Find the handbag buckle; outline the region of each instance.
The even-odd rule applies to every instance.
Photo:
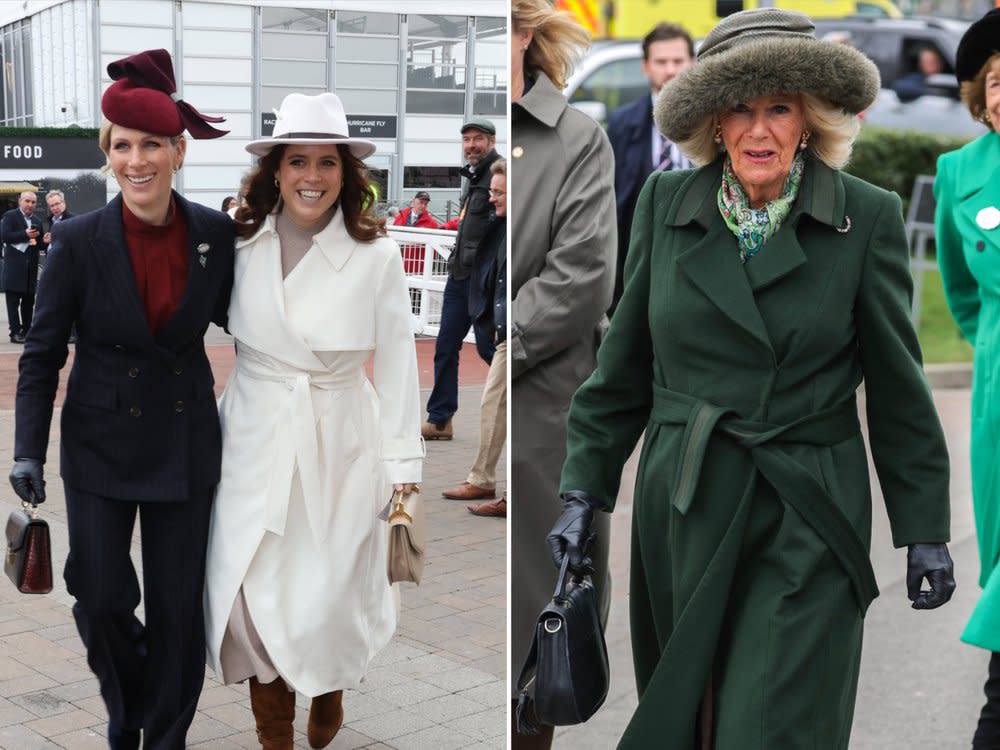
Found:
[[[395,500],[390,514],[388,520],[391,522],[401,517],[407,522],[412,523],[412,518],[410,514],[406,512],[402,493],[397,493],[395,496]]]
[[[558,633],[561,629],[562,625],[562,619],[551,617],[544,620],[543,626],[546,632],[550,634]]]

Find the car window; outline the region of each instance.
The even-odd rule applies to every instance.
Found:
[[[600,101],[605,105],[609,113],[618,107],[628,103],[644,95],[648,95],[649,83],[642,70],[640,57],[608,62],[595,70],[583,80],[570,97],[570,102],[589,101]]]

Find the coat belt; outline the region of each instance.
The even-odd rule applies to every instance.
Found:
[[[713,434],[724,435],[748,451],[755,468],[773,487],[781,499],[795,510],[828,546],[849,578],[863,614],[879,592],[868,552],[849,520],[837,506],[827,489],[799,462],[782,449],[781,445],[798,444],[831,446],[857,435],[860,430],[855,399],[851,398],[836,406],[782,425],[740,418],[733,411],[654,384],[650,420],[661,425],[684,425],[681,460],[672,494],[674,507],[684,515],[694,501],[706,448]]]
[[[366,381],[360,368],[344,374],[266,371],[249,357],[237,362],[237,371],[251,378],[283,384],[290,394],[277,415],[274,445],[274,470],[270,474],[264,517],[264,529],[280,536],[284,534],[294,472],[297,465],[308,522],[317,543],[324,543],[329,526],[332,494],[324,490],[320,472],[319,447],[317,436],[318,428],[312,401],[311,390],[341,390],[363,386]],[[330,461],[340,458],[340,446],[327,446]]]

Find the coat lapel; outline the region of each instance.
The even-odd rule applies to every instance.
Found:
[[[698,224],[704,231],[700,238],[678,256],[678,264],[699,290],[729,318],[772,351],[771,344],[738,255],[735,239],[726,226],[717,208],[716,196],[721,180],[721,160],[694,173],[693,179],[682,187],[683,194],[680,205],[673,219],[667,218],[668,225],[683,227],[693,223]]]
[[[140,299],[133,270],[131,266],[125,241],[122,217],[122,200],[119,194],[103,210],[96,233],[92,239],[94,250],[93,255],[102,270],[102,276],[106,279],[109,290],[121,312],[120,320],[122,325],[130,327],[135,338],[152,339],[144,308]]]
[[[209,291],[212,274],[216,269],[210,267],[213,261],[212,246],[213,233],[201,214],[193,210],[190,203],[174,191],[175,206],[183,212],[188,225],[188,275],[181,301],[177,310],[156,336],[157,343],[168,348],[184,343],[182,337],[190,334],[191,326],[188,319],[192,311],[192,303],[201,300]],[[225,254],[220,252],[215,254],[220,260]]]

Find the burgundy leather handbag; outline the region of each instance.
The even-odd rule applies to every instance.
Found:
[[[37,506],[25,504],[21,509],[13,511],[8,518],[6,529],[7,551],[5,562],[5,572],[21,593],[34,594],[47,594],[53,589],[50,536],[47,522],[37,517]]]

